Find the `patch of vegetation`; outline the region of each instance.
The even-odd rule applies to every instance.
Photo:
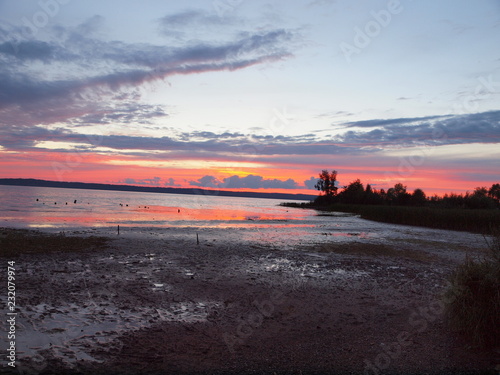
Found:
[[[490,188],[484,187],[476,187],[472,193],[458,194],[452,193],[439,196],[428,197],[423,190],[417,188],[411,193],[407,191],[407,187],[401,183],[397,183],[386,191],[382,189],[373,189],[370,184],[365,185],[358,179],[345,186],[339,191],[336,171],[323,170],[319,175],[318,183],[314,186],[322,193],[315,200],[308,203],[285,203],[283,206],[305,208],[311,208],[326,211],[349,212],[358,214],[366,219],[383,222],[427,227],[431,228],[466,231],[478,233],[485,233],[490,226],[500,226],[500,183],[493,184]]]
[[[353,212],[361,215],[362,218],[382,222],[407,225],[420,226],[438,229],[466,231],[477,233],[486,233],[491,226],[500,226],[500,210],[485,210],[450,209],[426,207],[383,206],[343,205],[338,204],[330,207],[338,211],[345,212]]]
[[[58,252],[80,252],[93,251],[105,248],[109,240],[108,238],[94,236],[86,237],[77,237],[67,236],[63,234],[49,234],[38,231],[18,229],[0,228],[0,257],[7,257],[11,258],[24,254],[46,254]]]
[[[436,256],[427,253],[423,251],[418,251],[406,249],[400,250],[396,249],[393,247],[381,244],[373,244],[357,242],[351,242],[353,243],[342,244],[332,243],[328,244],[324,244],[315,251],[326,253],[327,252],[332,252],[340,254],[352,255],[377,256],[391,257],[422,261],[427,262],[437,260]]]
[[[483,234],[488,233],[491,226],[500,226],[500,210],[482,209],[461,209],[426,207],[394,206],[361,205],[336,203],[325,206],[319,206],[313,203],[302,203],[300,204],[283,204],[289,207],[306,208],[310,208],[319,210],[323,212],[344,212],[358,214],[364,219],[388,223],[427,227],[435,229],[441,229],[463,231]]]
[[[450,324],[453,329],[462,333],[473,345],[485,347],[500,345],[500,226],[493,230],[493,240],[487,241],[490,252],[488,256],[478,261],[468,257],[464,264],[460,265],[450,277],[451,284],[445,295],[447,306],[447,314]]]

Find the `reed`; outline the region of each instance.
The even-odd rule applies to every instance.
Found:
[[[451,327],[465,336],[473,345],[483,347],[494,347],[500,345],[500,226],[493,230],[493,240],[487,241],[490,251],[490,255],[479,261],[468,257],[465,262],[456,269],[450,278],[450,285],[445,295],[446,300],[450,301],[447,305],[446,313]]]
[[[388,223],[427,227],[437,229],[465,231],[476,233],[488,234],[491,226],[500,227],[500,210],[494,209],[461,209],[426,207],[394,206],[372,205],[351,205],[338,203],[326,206],[317,206],[312,203],[298,204],[293,204],[285,203],[287,207],[311,208],[323,211],[328,211],[345,212],[357,214],[365,219]]]

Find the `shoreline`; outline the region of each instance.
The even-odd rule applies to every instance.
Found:
[[[324,212],[339,212],[350,213],[358,215],[364,219],[383,223],[414,226],[433,229],[451,230],[482,234],[487,234],[491,233],[491,228],[500,227],[500,209],[492,209],[442,208],[437,207],[370,205],[336,203],[329,205],[318,205],[312,202],[306,203],[295,203],[283,202],[281,205],[285,207],[304,209],[311,209]]]
[[[176,237],[136,236],[107,236],[107,248],[45,254],[25,254],[17,257],[18,270],[17,277],[19,295],[18,364],[29,373],[40,373],[49,368],[56,372],[129,374],[144,373],[300,373],[373,373],[380,372],[401,373],[417,372],[445,373],[493,371],[500,360],[497,353],[470,348],[455,334],[448,329],[440,303],[446,277],[467,253],[481,255],[479,248],[459,249],[421,248],[429,256],[418,256],[414,248],[361,243],[349,246],[333,243],[289,249],[253,242],[204,236],[199,246],[191,237]],[[68,234],[83,241],[87,235]],[[448,253],[460,252],[460,256],[450,257]]]
[[[206,196],[218,196],[248,198],[277,199],[304,201],[314,199],[315,195],[299,193],[271,193],[261,192],[239,191],[219,189],[214,190],[199,188],[184,188],[162,187],[153,187],[132,185],[116,184],[91,183],[77,182],[67,182],[33,179],[11,178],[0,178],[0,186],[46,187],[51,188],[110,191],[133,192],[171,194]]]

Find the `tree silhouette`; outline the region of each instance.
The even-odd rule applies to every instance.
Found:
[[[316,189],[324,193],[324,195],[328,197],[332,197],[336,195],[338,189],[335,185],[337,176],[337,171],[333,170],[330,174],[327,170],[323,170],[319,175],[319,179],[315,186]]]
[[[401,183],[397,183],[392,187],[386,190],[382,189],[373,189],[371,185],[367,184],[366,189],[359,179],[357,179],[346,186],[337,194],[337,171],[322,170],[315,186],[322,193],[314,200],[314,204],[318,206],[328,206],[334,204],[394,205],[401,206],[411,206],[474,209],[489,209],[500,208],[500,183],[493,184],[489,189],[486,187],[476,187],[472,193],[458,194],[452,193],[441,196],[436,195],[428,197],[422,189],[417,188],[411,193],[407,192],[407,187]]]
[[[358,204],[363,203],[363,199],[365,194],[365,191],[363,185],[359,179],[357,179],[349,184],[348,186],[344,187],[344,190],[340,193],[342,201],[345,203],[354,204]]]
[[[425,205],[426,201],[426,195],[422,189],[416,188],[418,189],[415,189],[411,197],[411,202],[412,204],[417,206],[421,206]]]
[[[498,204],[500,201],[500,184],[498,183],[492,185],[488,192],[488,196],[492,199],[494,199]]]

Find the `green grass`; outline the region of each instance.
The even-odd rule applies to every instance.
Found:
[[[365,219],[388,223],[418,226],[431,228],[464,231],[479,233],[488,234],[491,226],[500,226],[500,210],[490,209],[452,209],[424,207],[391,206],[335,204],[325,207],[316,207],[310,204],[288,205],[289,206],[303,208],[312,208],[324,211],[346,212],[358,214]]]
[[[49,234],[38,231],[31,230],[0,228],[0,257],[7,257],[11,258],[24,254],[48,254],[58,252],[81,252],[98,250],[107,247],[108,238],[91,236],[89,237],[73,237],[60,234]]]
[[[462,334],[474,345],[483,347],[488,346],[494,347],[500,345],[500,228],[494,231],[493,241],[488,242],[490,250],[489,256],[479,261],[468,258],[464,264],[460,265],[450,277],[450,286],[445,295],[445,301],[448,301],[447,308],[447,314],[451,327]]]

